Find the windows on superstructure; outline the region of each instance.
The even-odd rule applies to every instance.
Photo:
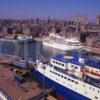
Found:
[[[60,76],[60,74],[57,75]]]
[[[74,67],[74,65],[71,65],[71,67]]]
[[[50,72],[58,76],[60,76],[65,79],[66,79],[69,81],[73,82],[77,84],[79,83],[69,78],[67,79],[67,77],[66,77],[62,75],[60,75],[60,74],[50,70]],[[85,86],[85,85],[84,84],[84,86]]]
[[[59,63],[57,64],[61,65],[63,64]]]
[[[60,76],[63,78],[63,75]]]
[[[98,92],[99,93],[100,93],[99,89]]]
[[[50,66],[53,67],[52,63]]]
[[[66,79],[67,79],[67,77],[63,77]]]
[[[55,63],[58,64],[58,62]]]
[[[76,85],[77,84],[79,83],[75,81]]]
[[[55,63],[55,61],[52,62]]]
[[[71,80],[71,82],[74,82],[74,80]]]
[[[64,66],[64,64],[61,65]]]
[[[77,69],[79,68],[75,66],[75,69]]]
[[[64,64],[56,61],[53,61],[53,63],[63,66],[64,66]]]
[[[94,88],[93,89],[94,91]]]
[[[70,81],[69,77],[68,80]]]
[[[95,95],[95,99],[98,99],[97,95],[96,97]]]
[[[54,73],[53,70],[52,73]]]

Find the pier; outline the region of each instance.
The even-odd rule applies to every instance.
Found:
[[[20,58],[20,57],[9,55],[1,54],[0,57],[0,64],[10,64],[14,61],[12,60],[19,60]]]

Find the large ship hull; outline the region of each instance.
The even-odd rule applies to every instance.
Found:
[[[32,73],[34,77],[42,83],[43,83],[43,78],[44,76],[44,81],[45,85],[49,88],[55,88],[56,92],[56,93],[58,96],[62,96],[64,99],[65,100],[90,100],[90,99],[75,92],[63,86],[52,80],[47,77],[42,75],[39,71],[33,71],[33,73]]]
[[[68,44],[64,45],[66,44],[54,43],[50,43],[43,41],[43,45],[46,46],[50,47],[61,50],[65,51],[76,50],[83,48],[81,47],[83,46],[76,46],[66,45]]]

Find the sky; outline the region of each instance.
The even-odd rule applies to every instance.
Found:
[[[43,18],[52,17],[50,18],[65,19],[74,19],[74,18],[78,13],[81,14],[86,14],[88,15],[90,20],[95,20],[96,17],[99,13],[100,15],[100,0],[0,0],[0,19],[6,19],[4,18],[10,19],[8,18],[13,19],[13,18],[16,19],[20,19],[18,18],[24,19],[28,19],[36,17]]]

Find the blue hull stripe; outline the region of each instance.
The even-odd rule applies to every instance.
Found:
[[[53,86],[56,90],[57,95],[65,97],[64,98],[64,100],[91,100],[89,99],[88,98],[81,95],[63,86],[53,81],[46,77],[44,77],[44,82],[48,87],[49,88],[53,88]],[[34,77],[42,83],[43,83],[43,76],[40,72],[36,71],[32,71],[34,72],[32,73]]]

